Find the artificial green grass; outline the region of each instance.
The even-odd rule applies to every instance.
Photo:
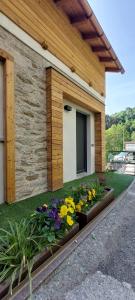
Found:
[[[114,187],[114,192],[115,198],[119,196],[124,190],[128,188],[128,187],[132,182],[135,178],[135,176],[134,176],[119,174],[112,172],[110,172],[106,174],[106,183],[107,185],[112,187],[113,189]]]
[[[65,196],[66,195],[66,191],[70,189],[72,187],[76,187],[80,185],[82,183],[87,183],[91,180],[97,177],[94,173],[93,175],[87,176],[80,179],[69,182],[65,184],[63,188],[55,192],[49,192],[43,193],[37,196],[18,202],[9,205],[5,204],[0,205],[0,227],[7,227],[8,221],[20,221],[22,218],[30,216],[32,214],[36,207],[40,206],[41,204],[48,203],[50,202],[52,198],[61,198]],[[134,178],[134,176],[125,175],[121,174],[118,174],[111,172],[107,173],[106,174],[106,181],[107,185],[113,187],[115,192],[115,197],[116,197],[126,189],[130,184]]]

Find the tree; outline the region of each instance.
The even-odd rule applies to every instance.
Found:
[[[106,115],[106,129],[110,128],[113,124],[117,125],[118,124],[126,124],[127,128],[127,132],[128,131],[131,133],[133,131],[132,126],[133,122],[135,125],[135,107],[133,108],[129,108],[129,107],[127,108],[123,111],[110,115]],[[135,127],[134,128],[135,130]]]
[[[134,141],[135,141],[135,131],[133,131],[131,135],[131,140]]]
[[[112,125],[111,128],[107,129],[106,132],[106,154],[108,158],[109,153],[116,151],[121,151],[123,150],[124,142],[130,140],[130,135],[126,130],[124,125],[123,124],[120,124],[116,125]]]

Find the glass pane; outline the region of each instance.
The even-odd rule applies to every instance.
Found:
[[[86,132],[86,117],[85,115],[78,112],[77,111],[76,118],[76,138],[77,156],[77,173],[81,173],[82,172],[87,171],[87,152],[86,147],[87,149]]]

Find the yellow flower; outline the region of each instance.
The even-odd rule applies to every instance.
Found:
[[[74,201],[74,199],[73,198],[69,196],[70,197],[65,198],[65,202],[67,203],[70,203]]]
[[[68,213],[69,211],[72,215],[74,213],[74,209],[72,207],[68,207]]]
[[[81,205],[79,204],[76,205],[76,210],[77,212],[81,212]]]
[[[75,223],[74,222],[71,216],[67,215],[67,222],[69,226],[71,226]]]
[[[82,207],[84,205],[84,201],[82,200],[80,200],[79,203]]]
[[[73,198],[69,197],[64,199],[66,200],[65,201],[66,205],[71,206],[72,206],[73,209],[75,209],[75,204]]]
[[[92,199],[92,192],[90,191],[88,191],[88,201],[91,201]]]
[[[73,201],[71,205],[72,206],[75,211],[75,203]]]
[[[75,200],[73,198],[69,196],[68,199],[73,202]]]
[[[68,211],[68,209],[66,205],[62,205],[60,209],[60,217],[62,218],[66,216]]]
[[[92,194],[94,198],[96,196],[96,192],[95,189],[92,189]]]

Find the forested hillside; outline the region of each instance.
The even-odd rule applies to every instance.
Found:
[[[134,108],[130,108],[128,107],[123,111],[110,115],[106,115],[106,147],[107,153],[111,151],[119,151],[123,150],[124,141],[129,141],[134,140],[135,142],[135,106]]]

